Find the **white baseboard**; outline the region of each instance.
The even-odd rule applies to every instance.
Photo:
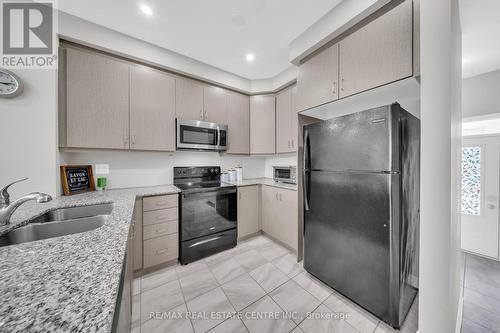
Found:
[[[461,285],[460,290],[459,302],[457,312],[457,318],[456,322],[455,333],[460,333],[461,331],[462,322],[463,312],[463,288]]]

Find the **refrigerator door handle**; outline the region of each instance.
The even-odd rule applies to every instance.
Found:
[[[304,138],[303,159],[303,189],[304,205],[304,209],[307,211],[309,211],[308,188],[308,183],[307,176],[309,171],[307,163],[307,157],[309,146],[309,134],[308,130],[304,130]]]

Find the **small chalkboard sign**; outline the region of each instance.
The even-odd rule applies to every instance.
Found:
[[[63,190],[64,195],[71,195],[80,193],[85,192],[94,191],[95,187],[92,169],[92,165],[71,165],[67,166],[60,166],[61,179]]]

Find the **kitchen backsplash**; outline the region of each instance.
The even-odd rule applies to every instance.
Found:
[[[296,154],[289,154],[270,156],[253,156],[220,154],[212,152],[192,152],[186,151],[167,153],[162,152],[104,151],[67,151],[59,152],[59,159],[60,165],[77,164],[90,164],[95,168],[95,164],[109,164],[109,175],[107,175],[107,189],[143,186],[152,186],[172,183],[174,166],[220,165],[223,170],[239,166],[243,166],[243,178],[272,177],[272,165],[296,165]]]

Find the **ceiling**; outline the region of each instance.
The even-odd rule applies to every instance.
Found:
[[[162,47],[251,80],[270,78],[275,76],[289,67],[288,46],[291,41],[343,0],[166,0],[65,0],[59,2],[60,9],[70,14]],[[150,6],[154,12],[150,17],[139,10],[142,4]],[[249,52],[256,55],[252,63],[247,62],[246,56]]]
[[[500,69],[500,0],[460,0],[460,11],[462,27],[462,40],[463,76],[468,77]]]

